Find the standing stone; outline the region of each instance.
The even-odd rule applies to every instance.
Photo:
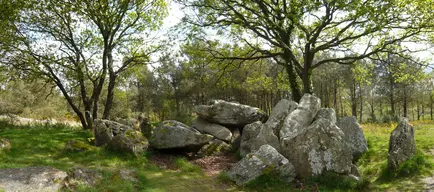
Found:
[[[413,126],[409,124],[407,119],[405,117],[393,131],[392,131],[389,142],[388,163],[389,168],[394,169],[398,168],[399,165],[411,157],[416,153],[416,144],[414,138],[414,130]]]
[[[287,100],[288,99],[281,99],[275,106],[272,110],[270,116],[265,124],[266,125],[272,129],[275,135],[278,135],[282,124],[286,116],[296,109],[298,105],[296,102]]]
[[[344,132],[345,136],[345,140],[349,145],[352,151],[353,157],[353,162],[356,162],[367,150],[368,149],[367,142],[363,133],[363,131],[359,124],[358,124],[356,119],[353,115],[352,117],[344,117],[340,119],[337,123],[337,126]]]
[[[258,108],[253,107],[246,105],[238,104],[240,103],[229,102],[221,100],[214,100],[211,105],[202,105],[196,106],[194,110],[197,114],[200,117],[214,123],[231,126],[238,127],[243,127],[248,124],[252,123],[256,121],[265,121],[267,118],[267,114],[263,111]]]
[[[284,138],[282,142],[282,154],[290,160],[290,161],[295,167],[298,176],[305,178],[320,175],[326,171],[334,172],[340,174],[346,174],[350,173],[352,164],[352,155],[351,150],[347,143],[344,140],[344,133],[334,124],[329,120],[320,118],[311,125],[295,137],[291,139]]]
[[[320,109],[321,103],[320,99],[314,96],[309,94],[305,94],[300,101],[300,103],[297,108],[297,109],[290,113],[285,119],[280,130],[279,135],[280,141],[284,138],[289,139],[293,138],[299,134],[300,132],[311,124],[316,114]]]
[[[59,191],[61,187],[61,181],[67,176],[66,172],[50,167],[27,167],[25,168],[20,168],[0,169],[0,191],[4,190],[6,192],[55,192]]]
[[[205,134],[202,134],[198,131],[182,123],[172,120],[166,120],[161,123],[155,128],[152,136],[149,140],[151,146],[157,149],[171,149],[175,148],[198,149],[204,145],[210,142],[213,138],[213,136]]]
[[[131,130],[132,128],[123,124],[108,120],[96,119],[94,123],[95,123],[95,142],[96,146],[101,146],[110,142],[116,135],[123,134],[128,130]]]
[[[259,149],[262,146],[266,144],[270,145],[278,151],[280,151],[280,146],[278,137],[276,136],[271,128],[265,124],[263,124],[259,121],[256,122],[251,124],[246,125],[244,129],[243,128],[243,133],[241,137],[240,153],[241,157],[243,157],[248,154]]]
[[[272,171],[276,172],[288,182],[292,181],[295,177],[294,167],[287,159],[277,152],[278,151],[269,145],[263,145],[256,151],[247,155],[240,161],[233,166],[228,173],[229,178],[234,181],[235,181],[237,185],[243,185],[255,179],[264,174],[269,173]]]
[[[214,136],[218,139],[226,141],[230,141],[232,137],[232,135],[231,131],[227,128],[221,125],[213,123],[211,123],[199,117],[193,121],[193,123],[192,127],[199,131],[203,133],[209,134]]]
[[[333,123],[336,123],[337,121],[337,119],[336,114],[334,109],[330,108],[323,108],[319,110],[316,115],[315,120],[319,119],[320,118],[328,119],[329,120]]]

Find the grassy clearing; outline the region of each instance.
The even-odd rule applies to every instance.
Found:
[[[81,187],[78,191],[144,191],[148,192],[179,191],[221,191],[220,186],[215,183],[212,178],[206,177],[195,167],[184,160],[179,160],[180,170],[176,171],[170,170],[164,170],[154,166],[149,163],[145,155],[137,157],[128,154],[116,153],[109,151],[104,148],[91,147],[90,150],[82,152],[65,152],[63,149],[67,141],[72,139],[87,142],[87,138],[92,136],[91,132],[60,126],[49,127],[41,126],[30,126],[17,127],[9,125],[5,123],[0,123],[0,136],[9,139],[12,144],[12,149],[5,151],[0,151],[0,168],[13,168],[33,166],[51,166],[65,171],[74,166],[80,166],[87,167],[101,171],[104,177],[102,182],[91,188]],[[134,183],[127,181],[120,182],[120,178],[116,175],[117,171],[123,169],[135,169],[138,175],[139,183]]]
[[[397,124],[386,124],[376,125],[372,124],[362,125],[366,137],[368,141],[369,151],[359,160],[358,165],[364,178],[366,178],[370,183],[369,188],[370,190],[411,191],[423,191],[424,187],[424,184],[421,180],[426,177],[434,176],[434,154],[431,153],[434,148],[434,122],[430,121],[420,121],[418,122],[412,122],[415,129],[415,138],[418,151],[416,156],[401,165],[397,171],[391,172],[387,168],[387,164],[388,144],[391,131],[395,128]]]
[[[192,164],[185,158],[177,158],[173,160],[173,164],[178,170],[169,170],[161,169],[151,164],[147,159],[151,153],[137,157],[127,154],[112,152],[104,148],[89,146],[90,150],[82,152],[67,152],[63,150],[66,142],[72,139],[86,143],[92,136],[91,132],[60,126],[32,126],[16,127],[0,122],[0,136],[11,140],[12,146],[10,150],[0,151],[0,168],[8,168],[34,166],[51,166],[65,171],[74,166],[82,166],[102,171],[104,180],[91,188],[81,186],[78,191],[150,191],[154,192],[173,191],[310,191],[314,190],[329,191],[385,191],[419,191],[423,190],[424,184],[420,181],[425,177],[434,176],[434,122],[414,122],[418,152],[416,156],[401,166],[398,172],[391,173],[387,172],[387,156],[389,136],[396,124],[388,124],[376,125],[368,124],[363,126],[370,150],[357,163],[364,179],[360,184],[339,179],[331,175],[320,178],[314,178],[301,182],[289,184],[276,178],[275,174],[267,174],[250,183],[244,187],[236,188],[223,172],[216,179],[205,176],[199,167]],[[139,183],[135,183],[127,181],[121,181],[116,172],[121,169],[132,169],[137,171]]]

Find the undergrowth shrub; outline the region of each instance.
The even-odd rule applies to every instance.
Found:
[[[424,153],[420,151],[416,151],[418,152],[412,157],[402,163],[396,170],[392,170],[392,169],[388,167],[387,163],[386,162],[383,166],[383,170],[380,175],[379,180],[383,180],[386,181],[391,180],[395,178],[410,177],[420,174],[423,171],[432,168],[433,165],[424,154]]]
[[[326,172],[322,174],[322,175],[309,178],[306,183],[308,185],[318,185],[321,190],[333,189],[334,190],[338,189],[346,191],[363,190],[368,188],[369,186],[369,181],[364,179],[362,179],[358,181],[352,178],[335,173],[330,172]]]
[[[249,182],[244,186],[249,189],[253,189],[257,191],[286,191],[291,188],[291,183],[290,183],[286,181],[281,178],[279,173],[275,171],[270,171],[265,173],[257,178]]]

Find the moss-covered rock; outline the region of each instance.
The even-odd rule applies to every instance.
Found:
[[[93,147],[86,142],[81,141],[77,140],[69,140],[65,145],[65,146],[64,150],[70,152],[78,152],[90,150]]]
[[[96,119],[94,123],[95,129],[95,142],[96,146],[101,146],[106,144],[110,142],[115,136],[123,134],[128,130],[132,130],[132,127],[127,126],[113,121],[108,120]]]
[[[231,151],[232,149],[231,145],[230,145],[223,141],[216,139],[215,139],[208,144],[207,144],[202,147],[197,154],[199,157],[210,156],[214,156],[223,155]]]
[[[144,137],[141,132],[133,130],[127,130],[124,134],[120,134],[116,136],[111,140],[109,144],[109,148],[116,151],[124,152],[128,152],[133,154],[137,156],[146,151],[149,145],[147,138]]]
[[[78,186],[91,186],[96,184],[103,178],[102,174],[98,171],[89,169],[84,167],[73,167],[67,172],[67,177],[63,180],[62,185],[61,191],[76,191]]]

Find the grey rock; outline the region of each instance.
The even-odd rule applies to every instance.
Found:
[[[302,109],[296,109],[296,110],[289,114],[284,120],[282,124],[282,126],[280,130],[279,135],[280,141],[284,138],[289,139],[293,138],[306,128],[311,124],[314,118],[312,113],[308,110]]]
[[[407,119],[405,117],[393,131],[392,131],[389,142],[388,161],[388,165],[390,169],[395,169],[402,163],[411,157],[416,153],[416,145],[414,137],[414,130],[413,126],[409,124]]]
[[[168,120],[162,122],[155,128],[152,136],[149,140],[151,146],[157,149],[188,148],[193,149],[198,149],[204,145],[209,143],[213,138],[213,136],[205,134],[202,134],[198,131],[182,123],[172,120]]]
[[[248,124],[252,123],[256,121],[265,121],[267,118],[267,114],[258,108],[253,107],[236,103],[219,100],[214,100],[211,105],[202,105],[196,106],[194,110],[198,115],[198,116],[211,122],[226,125],[234,126],[243,127]]]
[[[96,119],[94,123],[95,129],[95,142],[96,146],[101,146],[110,142],[116,135],[123,134],[128,130],[132,130],[132,127],[127,126],[113,121],[108,120]]]
[[[334,109],[330,108],[321,108],[317,113],[315,119],[316,120],[320,118],[328,119],[329,120],[333,123],[336,123],[337,121],[337,119],[336,114]]]
[[[37,192],[56,192],[60,190],[61,186],[61,181],[67,176],[66,172],[50,167],[27,167],[25,168],[18,168],[4,169],[0,169],[0,190],[4,190],[6,192],[30,192],[28,191]]]
[[[270,116],[266,122],[265,125],[266,125],[272,129],[275,135],[278,135],[282,124],[286,116],[296,109],[298,105],[296,102],[287,100],[288,99],[283,99],[277,103],[272,110]]]
[[[74,191],[76,190],[78,186],[92,186],[96,184],[103,178],[102,174],[98,171],[82,167],[75,166],[69,169],[67,177],[63,180],[62,185],[62,191]]]
[[[353,157],[353,162],[356,162],[362,155],[364,153],[368,150],[367,142],[362,129],[358,123],[355,117],[344,117],[339,119],[336,125],[344,132],[345,136],[345,140],[349,145],[352,151]]]
[[[351,150],[347,143],[344,140],[345,135],[337,126],[328,120],[322,118],[317,120],[301,132],[296,137],[289,139],[282,139],[282,154],[290,160],[290,161],[295,167],[298,176],[302,178],[306,178],[313,176],[321,175],[323,172],[328,171],[334,172],[340,174],[347,174],[351,172],[352,158]]]
[[[133,130],[127,130],[124,134],[120,134],[115,136],[109,143],[110,150],[111,149],[116,151],[127,152],[137,156],[145,152],[147,149],[149,145],[147,138],[144,137],[141,132]]]
[[[299,105],[298,105],[297,109],[303,109],[311,111],[312,115],[313,113],[313,117],[315,116],[317,112],[321,109],[321,100],[317,97],[313,95],[309,94],[305,93],[307,94],[304,94],[300,101]]]
[[[287,141],[293,138],[310,125],[314,119],[321,106],[321,102],[319,98],[315,96],[308,94],[304,94],[300,101],[300,103],[296,110],[292,111],[284,120],[280,129],[278,137],[279,137],[281,141],[284,137]]]
[[[195,118],[197,119],[194,119],[192,127],[194,128],[202,133],[210,134],[218,139],[226,141],[230,141],[232,137],[232,135],[231,131],[227,128],[221,125],[213,123],[211,123],[199,117]]]
[[[218,139],[215,139],[210,142],[210,143],[203,146],[202,147],[197,154],[199,157],[210,156],[216,156],[223,155],[231,151],[232,149],[231,145],[223,141]]]
[[[235,128],[231,130],[232,134],[232,137],[230,143],[232,145],[232,149],[234,150],[238,150],[240,148],[241,140],[241,133],[239,129],[237,128]]]
[[[6,149],[6,150],[11,148],[11,143],[8,139],[4,138],[0,138],[0,150]]]
[[[295,170],[291,163],[287,159],[277,152],[278,151],[269,145],[263,145],[256,151],[245,156],[242,160],[237,163],[229,170],[228,175],[231,180],[235,181],[237,185],[244,185],[262,175],[274,171],[278,173],[288,182],[292,181],[295,177]]]
[[[243,157],[248,154],[259,149],[262,145],[268,144],[274,148],[278,151],[280,151],[280,146],[278,137],[274,134],[273,129],[268,126],[267,124],[263,124],[259,121],[256,122],[251,124],[246,125],[244,129],[243,128],[243,133],[241,137],[240,153],[241,157]]]
[[[138,176],[136,171],[135,170],[123,169],[122,169],[120,170],[116,173],[115,174],[119,176],[122,180],[128,181],[136,183],[140,181],[137,178]]]

